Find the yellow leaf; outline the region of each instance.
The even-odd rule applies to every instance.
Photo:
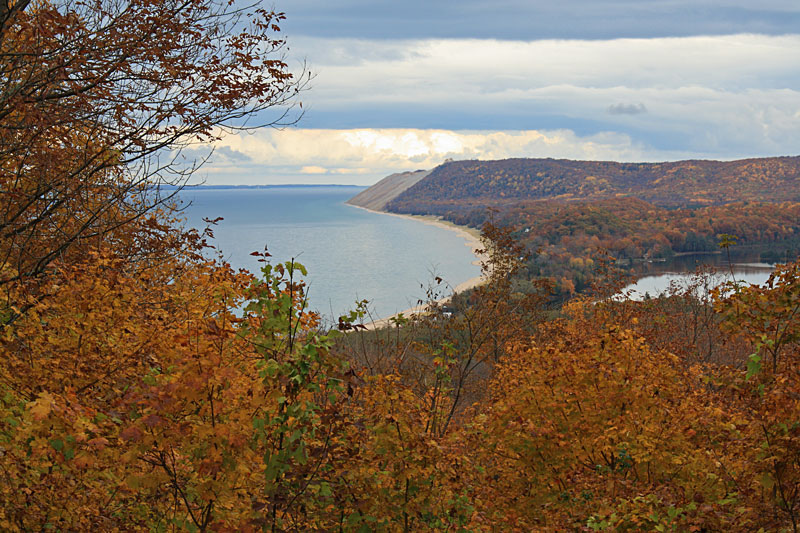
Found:
[[[29,404],[29,411],[35,421],[40,421],[49,416],[52,410],[54,403],[53,396],[46,392],[42,392],[37,399]]]

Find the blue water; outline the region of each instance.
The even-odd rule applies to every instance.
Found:
[[[441,276],[453,287],[480,274],[479,268],[471,263],[475,259],[462,237],[446,229],[403,218],[373,213],[344,204],[346,200],[361,191],[363,187],[321,187],[281,187],[257,189],[217,189],[195,188],[181,191],[181,199],[192,204],[185,211],[188,226],[204,228],[203,218],[225,218],[214,227],[214,244],[234,267],[257,272],[261,266],[249,253],[263,250],[266,245],[274,263],[287,261],[293,258],[307,267],[310,307],[330,318],[335,318],[353,308],[355,300],[368,299],[376,318],[384,318],[416,305],[418,299],[425,297],[425,289],[435,275]]]

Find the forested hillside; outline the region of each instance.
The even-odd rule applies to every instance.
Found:
[[[775,157],[724,162],[714,161],[683,161],[663,163],[625,163],[539,159],[513,159],[498,161],[461,161],[445,163],[388,203],[385,209],[392,212],[440,216],[455,223],[479,228],[488,221],[510,226],[529,254],[520,282],[524,285],[542,275],[551,280],[560,299],[587,289],[592,284],[594,262],[598,253],[609,253],[621,265],[632,266],[638,261],[669,258],[675,254],[718,251],[719,234],[736,235],[738,245],[768,259],[793,259],[800,251],[800,157]]]
[[[737,201],[760,201],[765,202],[800,201],[800,157],[775,157],[724,162],[716,161],[683,161],[660,163],[628,163],[542,159],[512,159],[496,161],[457,161],[445,163],[435,168],[427,177],[404,192],[387,205],[389,212],[442,215],[476,206],[501,206],[518,200],[555,199],[563,201],[597,199],[632,196],[662,207],[684,207],[716,205]]]
[[[499,224],[514,228],[514,237],[529,253],[523,275],[524,279],[549,278],[554,282],[558,293],[567,295],[587,289],[593,280],[593,266],[598,254],[607,253],[616,259],[616,264],[621,267],[634,267],[637,262],[668,259],[678,254],[719,253],[720,234],[735,235],[738,250],[750,250],[750,255],[774,261],[792,259],[800,255],[800,203],[733,202],[728,204],[698,208],[665,209],[631,196],[604,200],[564,202],[543,200],[511,204],[491,213],[484,207],[448,213],[448,219],[458,224],[480,226],[492,217]]]

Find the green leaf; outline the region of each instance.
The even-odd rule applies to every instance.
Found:
[[[320,485],[319,490],[319,494],[324,497],[329,497],[333,494],[328,483],[324,482],[323,481]]]
[[[750,355],[748,360],[747,367],[746,379],[748,380],[754,375],[761,371],[761,363],[762,357],[756,353]]]
[[[268,377],[274,377],[278,372],[280,368],[280,364],[273,359],[267,361],[265,368],[265,372]]]

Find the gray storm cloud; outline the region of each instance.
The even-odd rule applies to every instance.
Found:
[[[756,33],[778,35],[796,32],[800,24],[800,4],[794,0],[711,0],[562,0],[558,2],[532,2],[528,0],[504,0],[496,2],[481,0],[409,0],[402,2],[367,0],[294,0],[278,7],[287,11],[286,27],[291,35],[309,35],[333,38],[351,37],[376,39],[433,38],[468,38],[530,40],[550,38],[563,39],[607,39],[625,37],[664,37],[742,33]]]
[[[611,105],[607,108],[607,112],[612,115],[636,115],[646,113],[647,109],[645,105],[641,103],[629,104],[622,103],[619,103]]]

